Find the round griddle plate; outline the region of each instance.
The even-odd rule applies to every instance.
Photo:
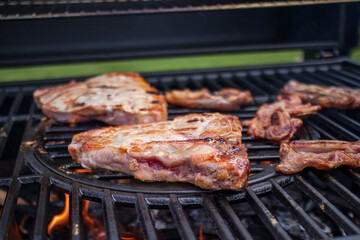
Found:
[[[30,138],[23,146],[25,151],[25,158],[32,168],[42,174],[48,174],[53,184],[60,188],[77,183],[84,189],[89,188],[101,191],[107,189],[121,193],[136,194],[136,193],[157,194],[195,194],[214,193],[214,191],[205,190],[187,183],[147,182],[143,182],[135,179],[131,176],[102,169],[97,169],[90,171],[83,168],[72,160],[67,148],[74,134],[83,131],[105,126],[99,122],[79,123],[74,126],[70,126],[66,124],[59,124],[52,120],[46,120],[34,128]],[[276,163],[278,162],[278,147],[261,143],[260,147],[250,137],[244,136],[244,144],[250,149],[254,149],[249,157],[251,161],[251,171],[248,182],[254,192],[261,193],[271,190],[267,185],[270,178],[277,178],[280,184],[287,184],[292,181],[290,176],[282,176],[275,172]],[[243,192],[221,191],[232,199],[236,199],[236,195],[243,194]],[[265,161],[272,164],[259,164]],[[271,154],[266,149],[271,149]]]

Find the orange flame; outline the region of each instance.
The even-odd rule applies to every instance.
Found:
[[[65,227],[68,225],[69,217],[69,194],[65,193],[65,204],[64,209],[62,213],[58,215],[55,215],[48,226],[48,233],[50,236],[55,226],[60,227]]]
[[[88,214],[90,200],[83,200],[83,205],[82,214],[84,226],[87,229],[88,233],[88,238],[93,239],[101,240],[102,239],[106,239],[105,229],[103,225],[97,221],[93,219],[89,213]],[[58,215],[55,215],[48,226],[48,234],[51,235],[55,227],[61,227],[63,228],[67,226],[69,221],[69,194],[65,194],[65,205],[64,209],[62,213]],[[123,237],[120,238],[123,240],[136,240],[136,238],[130,236],[133,234],[125,234],[129,236]]]
[[[79,173],[92,172],[92,170],[90,169],[76,169],[75,172]]]
[[[203,232],[202,225],[200,227],[199,234],[199,238],[200,240],[204,240],[203,236]]]
[[[90,227],[94,226],[94,220],[92,219],[88,213],[89,203],[90,203],[89,200],[84,200],[83,203],[83,209],[82,213],[84,224],[85,226]]]
[[[63,228],[67,226],[69,221],[69,194],[65,193],[65,205],[64,209],[62,213],[58,215],[55,215],[52,220],[48,226],[48,233],[50,236],[55,227],[59,227]],[[84,205],[82,213],[83,218],[85,226],[91,227],[94,226],[94,221],[88,214],[89,201],[88,200],[84,200]]]

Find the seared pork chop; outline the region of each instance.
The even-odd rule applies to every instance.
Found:
[[[321,86],[313,84],[306,84],[300,83],[295,80],[290,80],[280,92],[283,94],[292,94],[296,95],[301,98],[303,102],[309,102],[313,104],[321,105],[323,107],[333,107],[343,109],[351,109],[360,108],[360,90],[352,89],[343,87],[329,86]]]
[[[73,159],[87,168],[103,168],[132,175],[136,178],[145,181],[188,182],[205,189],[221,190],[219,189],[239,190],[247,186],[247,180],[250,170],[250,166],[245,147],[241,143],[242,134],[241,133],[242,127],[237,117],[215,113],[206,113],[204,114],[191,114],[175,118],[174,120],[156,123],[132,125],[128,126],[110,127],[89,131],[75,135],[68,149]]]
[[[251,94],[248,90],[244,91],[232,88],[226,88],[216,91],[212,94],[208,89],[204,88],[200,90],[192,91],[188,89],[182,90],[173,90],[166,93],[166,100],[170,103],[176,105],[183,106],[189,108],[204,108],[216,110],[221,111],[232,111],[239,110],[241,105],[248,105],[255,104]]]
[[[135,73],[111,73],[91,78],[83,82],[77,82],[73,81],[67,84],[43,89],[36,90],[33,95],[37,106],[42,109],[43,113],[49,117],[61,122],[67,122],[72,123],[94,120],[99,120],[112,125],[123,125],[141,123],[149,123],[167,120],[167,104],[163,95],[159,94],[156,88],[152,87],[139,75]]]
[[[338,167],[342,165],[347,165],[351,167],[360,167],[360,141],[354,142],[350,142],[334,140],[313,140],[311,141],[294,141],[289,144],[282,143],[280,150],[280,163],[277,167],[277,171],[279,171],[288,174],[295,173],[301,171],[307,167],[314,167],[318,169],[324,170]]]

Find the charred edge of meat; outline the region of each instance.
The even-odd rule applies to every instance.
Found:
[[[156,95],[162,95],[162,92],[158,91],[146,91],[146,93]]]
[[[193,119],[191,120],[186,121],[188,122],[188,123],[200,121],[197,119]]]
[[[320,170],[326,170],[332,168],[336,168],[342,165],[346,165],[350,167],[360,167],[360,141],[354,142],[323,140],[313,140],[309,141],[294,141],[289,144],[283,143],[280,148],[280,163],[275,170],[286,174],[290,174],[302,171],[305,167],[313,167]]]

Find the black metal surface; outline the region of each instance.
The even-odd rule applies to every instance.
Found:
[[[200,54],[264,50],[289,49],[299,49],[317,52],[321,50],[338,50],[344,48],[344,36],[353,36],[350,33],[358,29],[355,23],[359,22],[359,13],[348,17],[346,9],[353,9],[357,3],[313,4],[318,1],[284,1],[285,7],[245,8],[237,8],[233,4],[227,11],[185,11],[167,12],[167,8],[161,8],[166,12],[159,14],[142,14],[108,15],[104,14],[98,17],[58,18],[0,21],[0,29],[7,34],[0,34],[0,67],[7,66],[71,62],[169,56],[173,55]],[[157,4],[183,3],[183,1],[154,1]],[[346,16],[350,19],[353,27],[344,29]],[[254,0],[246,2],[247,6],[254,4],[261,6],[267,6]],[[211,5],[222,7],[217,1],[204,1]],[[262,1],[277,5],[277,1]],[[145,5],[153,1],[142,1]]]
[[[86,0],[48,1],[37,0],[33,1],[23,0],[18,1],[0,0],[1,13],[0,20],[35,19],[73,17],[95,16],[108,15],[143,14],[171,12],[202,11],[222,10],[244,8],[259,8],[289,6],[309,5],[329,3],[348,2],[354,2],[357,0],[316,0],[298,1],[276,0],[265,0],[261,1],[257,0],[249,1],[236,0],[216,1],[209,1],[189,0],[185,1],[173,0],[152,1],[136,0],[110,0],[92,1]]]
[[[47,82],[29,82],[22,84],[2,84],[3,98],[6,108],[0,107],[1,143],[4,147],[0,149],[1,159],[0,186],[8,189],[0,221],[0,238],[5,239],[9,237],[11,224],[14,218],[18,198],[23,186],[38,182],[40,186],[32,235],[33,239],[45,239],[47,226],[51,213],[49,209],[49,192],[54,188],[70,194],[70,232],[72,240],[86,238],[83,226],[81,201],[85,199],[101,202],[104,210],[103,221],[108,239],[119,239],[122,235],[115,221],[117,207],[124,206],[135,207],[142,236],[148,239],[161,238],[150,209],[168,209],[176,225],[177,232],[182,239],[193,239],[198,238],[196,223],[190,220],[187,211],[190,207],[202,209],[210,220],[216,235],[221,239],[231,239],[235,237],[245,239],[259,239],[248,224],[244,223],[236,208],[237,204],[248,203],[260,218],[263,228],[271,233],[271,238],[280,239],[298,239],[283,222],[280,214],[267,203],[266,198],[271,197],[277,198],[280,203],[303,228],[311,239],[346,237],[356,239],[360,237],[360,228],[356,219],[359,215],[359,194],[356,190],[360,185],[360,175],[357,169],[340,168],[329,172],[307,170],[297,175],[268,175],[256,182],[257,174],[251,177],[253,181],[247,189],[239,192],[216,192],[202,190],[187,184],[159,183],[138,183],[124,175],[112,173],[108,176],[100,170],[95,174],[83,173],[73,173],[69,167],[66,172],[53,167],[72,164],[65,150],[72,134],[89,129],[85,125],[79,124],[69,132],[69,126],[56,124],[45,132],[47,147],[40,150],[32,140],[37,126],[46,126],[49,122],[38,124],[43,116],[34,104],[31,95],[36,88]],[[253,117],[258,105],[266,101],[272,101],[277,94],[274,89],[278,89],[291,78],[301,81],[360,88],[360,65],[343,59],[336,59],[309,63],[207,70],[144,74],[145,78],[153,85],[161,90],[175,88],[180,81],[182,87],[199,88],[206,86],[215,89],[221,87],[234,86],[251,90],[256,100],[256,106],[248,107],[234,113],[241,121]],[[327,109],[305,120],[305,127],[298,134],[297,138],[358,140],[360,133],[360,116],[357,110],[345,110]],[[254,172],[261,167],[261,161],[278,162],[278,148],[265,141],[253,139],[244,133],[244,143],[248,144],[249,154]],[[291,186],[298,188],[298,193],[308,197],[318,211],[315,216],[288,191]],[[339,230],[336,235],[330,235],[323,229],[318,221],[319,217],[325,217]],[[22,134],[23,143],[21,147],[12,136],[14,128],[20,123],[25,125]],[[188,109],[170,107],[170,117],[187,113]],[[118,184],[132,187],[112,186],[113,179],[131,182]],[[52,84],[67,82],[67,80],[53,80]],[[338,181],[338,174],[346,176],[344,181]],[[12,163],[8,175],[4,167]],[[14,153],[9,153],[13,147],[19,150]],[[65,143],[50,143],[65,139]],[[336,200],[330,197],[330,192],[336,195]],[[348,214],[350,210],[356,215],[352,217]],[[39,133],[37,137],[45,137]]]

